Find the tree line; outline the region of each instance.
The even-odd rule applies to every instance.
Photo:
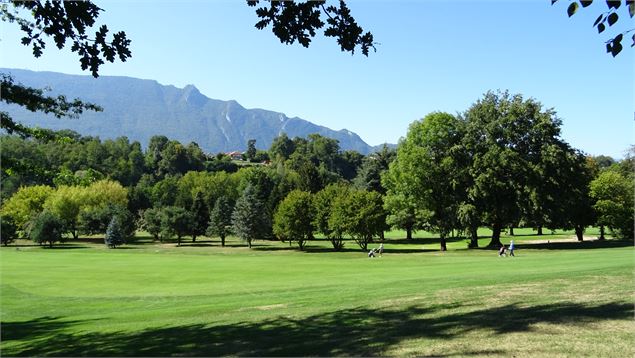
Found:
[[[4,135],[0,139],[4,155],[20,165],[2,172],[2,239],[5,245],[18,235],[51,245],[67,236],[105,234],[113,248],[142,228],[160,241],[207,236],[220,237],[223,245],[228,234],[237,235],[250,246],[255,239],[277,239],[295,243],[301,250],[317,233],[331,242],[335,251],[342,249],[345,236],[351,238],[363,249],[391,227],[406,230],[409,239],[416,230],[429,230],[439,234],[443,251],[447,237],[460,235],[469,238],[471,247],[478,246],[477,228],[492,227],[492,246],[499,245],[502,230],[528,226],[538,229],[573,229],[582,241],[584,229],[593,224],[610,230],[614,236],[633,239],[633,155],[617,163],[610,156],[590,157],[571,147],[560,138],[560,121],[552,109],[544,109],[538,101],[503,92],[489,92],[458,116],[435,112],[412,124],[395,151],[385,146],[381,151],[365,156],[353,151],[341,151],[338,141],[314,134],[304,138],[289,138],[285,133],[274,139],[268,151],[257,151],[253,141],[245,155],[249,163],[236,163],[222,153],[206,155],[195,142],[183,145],[164,136],[152,137],[146,150],[124,137],[103,141],[68,131],[54,132],[55,141]]]

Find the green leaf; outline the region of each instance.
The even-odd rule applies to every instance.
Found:
[[[608,23],[610,27],[611,26],[617,22],[619,18],[618,14],[614,12],[609,15],[607,19],[608,19]]]
[[[578,8],[579,7],[577,2],[574,2],[570,4],[567,10],[568,15],[570,18],[573,14],[574,15]]]
[[[619,8],[621,4],[621,0],[607,0],[606,2],[609,9],[613,8],[617,9]]]
[[[593,25],[593,27],[597,26],[602,20],[604,16],[603,14],[602,14],[598,16]]]
[[[633,42],[634,43],[630,46],[633,47],[635,46],[635,33],[632,37]]]
[[[586,7],[592,4],[593,0],[580,0],[581,5],[584,7]]]
[[[602,23],[598,25],[598,33],[602,33],[605,29],[606,28],[604,24]]]
[[[627,4],[630,17],[634,17],[635,15],[635,0],[626,0],[626,4]]]
[[[551,5],[555,4],[558,0],[551,0]]]

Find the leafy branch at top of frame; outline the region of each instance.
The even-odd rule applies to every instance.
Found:
[[[255,24],[256,28],[261,30],[269,26],[282,43],[291,44],[298,42],[305,47],[309,46],[312,38],[316,36],[316,31],[328,25],[324,30],[324,36],[336,38],[341,50],[353,54],[358,47],[364,55],[368,56],[370,49],[376,50],[374,39],[372,33],[365,32],[352,16],[348,7],[344,1],[340,0],[337,6],[333,5],[325,6],[327,1],[307,1],[301,2],[269,0],[262,0],[269,5],[256,8],[256,13],[260,20]],[[259,4],[261,0],[247,0],[248,5],[253,7]],[[322,14],[326,15],[326,22],[322,20]]]
[[[631,19],[635,16],[635,0],[624,0],[623,2],[620,0],[605,0],[608,10],[599,14],[593,24],[593,27],[597,28],[598,33],[602,33],[609,27],[611,27],[619,21],[620,17],[617,11],[624,3],[624,8],[626,8]],[[635,31],[635,28],[630,28],[605,41],[606,48],[606,52],[611,54],[614,58],[623,50],[622,41],[626,35],[634,31]],[[580,8],[585,8],[589,6],[593,3],[593,0],[572,0],[567,8],[567,13],[569,17],[573,16]],[[635,47],[635,34],[633,34],[631,47]],[[551,4],[553,5],[560,0],[551,0]]]
[[[79,54],[81,68],[90,70],[93,76],[97,78],[100,65],[104,64],[104,60],[114,62],[117,57],[123,62],[132,56],[129,47],[131,42],[126,36],[125,32],[121,31],[112,34],[112,38],[108,40],[109,30],[107,26],[103,25],[94,33],[94,37],[90,38],[87,32],[94,24],[102,9],[89,1],[22,1],[14,0],[9,2],[14,8],[13,12],[9,10],[7,2],[0,7],[0,14],[3,21],[17,23],[24,34],[21,40],[22,44],[31,47],[35,57],[40,57],[46,47],[45,37],[51,37],[58,48],[62,49],[68,40],[72,43],[71,51]],[[29,11],[34,20],[30,21],[20,16],[19,9],[23,9]]]

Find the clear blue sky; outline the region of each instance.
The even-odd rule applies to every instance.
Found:
[[[531,97],[556,110],[563,121],[563,138],[573,146],[593,155],[606,154],[620,159],[634,140],[634,50],[626,42],[622,53],[615,59],[604,52],[605,33],[599,36],[591,24],[606,5],[598,2],[569,19],[566,14],[567,1],[551,6],[549,0],[515,1],[349,1],[353,15],[364,28],[372,31],[380,45],[369,57],[340,52],[334,39],[317,37],[308,49],[295,45],[282,45],[269,30],[259,31],[253,27],[257,19],[253,9],[241,0],[230,1],[97,1],[104,11],[97,22],[107,24],[111,30],[124,30],[132,40],[132,59],[125,63],[105,64],[100,71],[100,75],[122,75],[155,80],[180,87],[193,83],[207,97],[225,100],[234,99],[247,108],[261,108],[283,112],[335,129],[345,128],[354,131],[370,144],[395,143],[405,134],[410,123],[432,111],[463,112],[487,90],[505,89]],[[0,66],[81,74],[77,57],[68,50],[58,51],[51,43],[42,58],[34,59],[28,49],[19,44],[19,33],[14,25],[1,23]],[[631,19],[623,18],[618,24],[625,28]]]

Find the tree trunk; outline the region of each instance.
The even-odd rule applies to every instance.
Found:
[[[52,248],[53,246],[53,241],[49,241],[49,248]]]
[[[500,223],[494,223],[492,229],[492,237],[490,242],[487,247],[492,247],[497,248],[501,246],[500,237],[502,226]]]
[[[510,236],[514,236],[514,227],[512,226],[509,227],[509,232]]]
[[[411,240],[412,238],[412,229],[413,225],[408,225],[406,228],[406,234],[407,234],[406,238],[407,240]]]
[[[78,239],[78,230],[74,229],[72,230],[71,231],[71,232],[73,239],[76,239],[74,240]]]
[[[443,251],[447,251],[446,239],[445,234],[441,234],[440,237],[440,250]]]
[[[192,235],[192,242],[196,242],[196,238],[197,236],[196,235]]]
[[[471,237],[470,242],[470,248],[478,248],[478,239],[477,228],[470,228],[470,233]]]
[[[248,242],[248,246],[251,250],[252,245],[251,240],[246,241]]]
[[[600,225],[600,235],[599,240],[605,240],[605,229],[604,225]]]
[[[177,246],[181,246],[181,237],[179,236],[177,236]]]
[[[335,237],[337,238],[332,238],[331,240],[332,246],[333,244],[334,251],[339,251],[341,250],[343,246],[341,237]]]
[[[224,247],[225,245],[225,237],[223,236],[221,236],[221,246]]]
[[[304,250],[305,241],[303,240],[298,240],[299,249],[302,251]]]
[[[537,229],[537,235],[543,235],[542,227],[540,224]]]
[[[383,241],[384,241],[385,237],[385,233],[383,230],[381,231],[379,237],[380,235],[380,240]]]
[[[578,225],[576,225],[575,228],[575,233],[577,237],[578,241],[583,241],[583,234],[584,230],[582,226]]]

